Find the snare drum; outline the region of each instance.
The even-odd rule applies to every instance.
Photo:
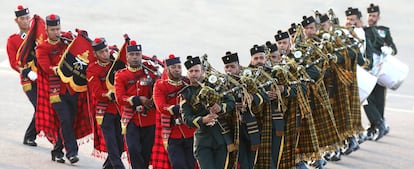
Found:
[[[378,84],[393,90],[397,90],[403,82],[408,75],[409,70],[408,66],[404,63],[400,61],[394,56],[389,55],[384,58],[379,70],[378,75]]]
[[[370,94],[374,88],[377,82],[377,78],[364,69],[362,68],[358,65],[357,68],[357,79],[359,91],[360,102],[362,103]]]

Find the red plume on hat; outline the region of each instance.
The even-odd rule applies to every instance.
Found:
[[[170,54],[168,58],[171,59],[175,58],[175,55],[174,54]]]
[[[131,40],[130,42],[130,46],[137,45],[137,42],[135,40]]]
[[[56,19],[56,15],[54,14],[50,14],[49,16],[50,20],[55,20]]]
[[[24,9],[23,5],[19,5],[18,4],[17,9],[20,10]]]
[[[95,38],[94,41],[96,43],[100,43],[101,42],[101,38]]]

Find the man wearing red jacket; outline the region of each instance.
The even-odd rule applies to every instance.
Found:
[[[124,144],[123,139],[121,132],[120,116],[118,112],[117,107],[115,100],[115,96],[113,92],[108,90],[106,83],[106,77],[111,67],[112,63],[108,47],[105,38],[96,38],[92,44],[97,61],[88,65],[86,74],[87,76],[89,89],[91,90],[92,98],[94,98],[94,102],[97,119],[98,123],[102,130],[105,142],[106,149],[108,153],[108,157],[103,165],[103,169],[125,169],[120,157],[123,151]]]
[[[46,32],[48,36],[47,40],[37,46],[36,52],[37,58],[40,68],[40,70],[48,76],[50,102],[52,105],[59,118],[60,128],[58,139],[52,151],[52,160],[61,163],[66,162],[63,158],[64,155],[62,150],[65,146],[66,156],[72,164],[79,161],[78,154],[78,146],[74,129],[74,120],[78,110],[78,93],[73,90],[68,83],[64,83],[59,77],[57,73],[58,66],[62,56],[68,46],[60,38],[61,31],[60,22],[60,16],[53,14],[46,17]]]
[[[168,59],[165,62],[167,67],[166,71],[168,78],[158,80],[154,86],[154,102],[159,113],[161,113],[161,117],[168,118],[168,123],[164,126],[163,126],[162,133],[163,138],[167,144],[168,157],[174,169],[194,169],[195,165],[195,161],[193,153],[193,137],[195,128],[190,128],[185,124],[184,124],[180,114],[179,96],[180,92],[186,85],[181,75],[182,71],[181,64],[179,57],[175,57],[174,55],[170,55]],[[169,133],[168,130],[171,130],[169,137],[164,135],[164,133]]]
[[[9,62],[12,69],[20,73],[20,78],[23,89],[30,101],[34,108],[36,110],[37,96],[37,85],[36,81],[37,75],[32,71],[32,67],[36,67],[36,63],[34,55],[29,55],[28,61],[33,61],[29,64],[20,66],[18,63],[19,57],[18,59],[16,55],[22,43],[30,28],[30,23],[31,17],[29,13],[29,9],[25,8],[20,4],[15,12],[15,17],[16,15],[15,21],[19,28],[19,32],[14,34],[10,35],[7,41],[7,53],[9,58]],[[35,118],[34,113],[32,119],[25,133],[24,137],[23,144],[31,146],[37,146],[35,141],[36,137]]]
[[[122,132],[126,134],[126,139],[130,161],[133,169],[139,169],[148,168],[151,155],[152,147],[154,142],[155,128],[155,108],[152,97],[153,84],[158,77],[153,73],[157,70],[153,66],[142,62],[142,52],[141,45],[137,45],[135,41],[131,41],[129,46],[127,46],[127,68],[118,71],[115,76],[115,94],[117,103],[121,106],[121,122]]]

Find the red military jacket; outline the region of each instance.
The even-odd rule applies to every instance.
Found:
[[[193,137],[196,128],[190,128],[182,122],[180,115],[174,115],[172,109],[175,105],[179,105],[179,92],[185,85],[183,81],[175,82],[168,79],[160,79],[155,83],[154,88],[154,102],[156,106],[158,112],[168,116],[172,122],[170,138],[188,138]],[[181,119],[181,124],[175,124],[176,119]]]
[[[7,41],[7,53],[9,58],[9,62],[12,69],[18,72],[20,72],[18,68],[17,60],[16,55],[18,50],[22,43],[24,39],[25,38],[21,35],[17,33],[10,35]]]
[[[60,60],[64,52],[68,46],[60,40],[55,43],[50,42],[46,39],[43,43],[39,44],[36,48],[36,55],[38,63],[38,64],[43,71],[50,76],[57,76],[54,71],[52,67],[58,66]],[[74,94],[75,92],[69,85],[61,81],[60,82],[60,94],[65,94],[67,89],[69,89],[70,94]]]
[[[117,111],[117,106],[115,100],[111,100],[109,93],[109,91],[106,84],[106,77],[112,64],[112,62],[106,65],[100,65],[97,60],[93,63],[89,64],[87,70],[86,69],[86,74],[88,81],[88,86],[94,100],[93,105],[97,105],[99,103],[107,106],[104,108],[106,108],[105,112],[107,112],[111,114],[115,114],[119,111]]]
[[[151,100],[152,96],[152,93],[154,81],[159,78],[150,71],[147,71],[143,68],[135,69],[128,67],[123,69],[116,72],[115,77],[115,94],[116,100],[118,104],[121,108],[121,115],[125,113],[125,107],[132,107],[133,104],[131,99],[135,96],[144,96]],[[155,108],[149,110],[145,109],[143,113],[135,111],[134,115],[133,115],[131,120],[138,126],[144,127],[147,126],[155,125]],[[149,76],[153,81],[152,83],[146,83],[149,79],[146,77]],[[153,70],[156,70],[153,66],[146,64],[146,66]]]

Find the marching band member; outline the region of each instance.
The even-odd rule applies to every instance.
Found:
[[[376,140],[380,139],[389,132],[389,127],[386,125],[384,115],[385,104],[386,94],[386,88],[378,84],[377,83],[373,90],[367,99],[369,104],[364,106],[365,111],[370,122],[371,126],[368,130],[367,134],[370,140],[373,137],[375,129],[378,129],[378,137],[377,135]],[[390,31],[388,27],[377,25],[380,18],[380,9],[378,5],[371,4],[367,9],[368,15],[368,26],[364,28],[367,37],[366,40],[370,42],[373,46],[373,52],[380,56],[383,51],[382,50],[384,46],[389,46],[392,50],[391,55],[397,54],[397,49],[392,39]],[[378,61],[374,60],[373,64],[378,64]]]
[[[76,140],[78,136],[74,132],[83,131],[82,127],[76,125],[80,124],[78,120],[75,125],[75,118],[89,112],[79,107],[80,103],[86,103],[86,97],[82,97],[84,93],[76,92],[74,90],[68,83],[64,83],[58,75],[58,65],[68,45],[60,39],[61,31],[60,16],[53,14],[51,14],[46,17],[46,32],[48,36],[47,40],[37,46],[36,51],[37,59],[40,67],[40,71],[48,76],[50,102],[59,119],[60,129],[58,139],[52,151],[52,160],[60,163],[64,163],[63,154],[63,147],[66,151],[66,156],[71,164],[75,163],[79,161],[78,154],[78,144]],[[88,129],[83,130],[88,132]],[[83,120],[89,120],[88,118]]]
[[[162,128],[160,133],[164,143],[165,143],[163,147],[168,151],[168,158],[173,169],[194,169],[195,165],[195,161],[193,153],[194,134],[195,128],[191,128],[183,122],[180,111],[179,96],[181,91],[186,89],[187,83],[182,76],[181,62],[179,57],[175,57],[174,55],[170,55],[168,59],[165,60],[166,68],[163,76],[167,78],[157,80],[154,86],[154,102],[160,117],[157,121]],[[157,167],[155,164],[153,167]]]
[[[201,169],[208,169],[227,168],[229,155],[225,138],[222,132],[222,127],[217,118],[222,115],[233,112],[235,108],[235,101],[233,97],[227,95],[221,96],[210,87],[206,86],[204,81],[206,72],[201,64],[200,58],[188,56],[187,60],[184,64],[187,69],[187,76],[190,81],[190,86],[185,89],[182,93],[182,97],[180,103],[184,122],[191,127],[196,127],[197,129],[194,136],[194,155]]]
[[[129,46],[127,46],[127,68],[117,71],[115,77],[115,97],[117,102],[121,107],[121,125],[123,134],[126,134],[126,141],[130,160],[132,168],[135,169],[148,168],[150,160],[152,148],[154,142],[155,128],[155,107],[153,101],[153,96],[152,94],[154,81],[158,78],[153,72],[156,71],[154,67],[145,62],[142,62],[142,50],[141,45],[137,45],[136,41],[131,41]]]
[[[35,76],[33,76],[34,73],[31,67],[35,67],[37,64],[37,62],[34,55],[30,55],[29,61],[32,62],[32,66],[22,65],[28,67],[24,67],[19,66],[18,61],[21,59],[16,56],[18,51],[30,28],[30,24],[31,18],[28,8],[25,8],[20,4],[15,12],[15,17],[16,15],[15,21],[19,28],[19,32],[14,34],[10,35],[7,41],[7,53],[9,58],[9,62],[12,69],[20,73],[20,80],[23,87],[23,90],[27,96],[32,105],[36,110],[37,100],[37,84]],[[35,142],[37,134],[35,124],[35,113],[34,113],[31,121],[24,135],[23,144],[31,146],[37,146],[37,143]],[[30,72],[31,76],[28,76]]]
[[[88,89],[91,90],[91,94],[94,102],[95,108],[96,113],[103,113],[103,120],[97,122],[102,131],[108,156],[104,163],[102,168],[105,169],[113,168],[118,169],[125,169],[120,157],[121,157],[124,147],[124,143],[123,138],[121,132],[120,115],[115,100],[115,94],[108,90],[106,83],[106,77],[112,65],[111,55],[110,55],[106,40],[103,38],[97,38],[93,41],[92,46],[94,50],[94,53],[97,59],[94,63],[89,64],[86,73],[88,81]]]

